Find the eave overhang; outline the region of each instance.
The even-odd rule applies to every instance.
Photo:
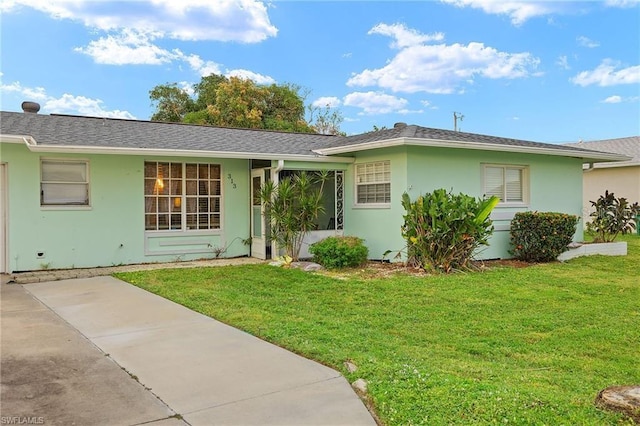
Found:
[[[546,155],[579,158],[586,162],[626,161],[632,159],[630,157],[618,154],[597,152],[593,151],[578,151],[566,149],[497,144],[461,141],[455,141],[431,139],[411,138],[396,138],[385,140],[314,150],[316,153],[329,156],[330,155],[343,154],[367,150],[403,146],[416,146],[493,151]]]
[[[0,135],[0,140],[4,143],[24,143],[31,152],[51,153],[84,154],[138,155],[143,156],[163,156],[188,157],[243,159],[266,160],[283,160],[316,162],[352,163],[356,160],[352,157],[326,156],[322,154],[316,153],[310,155],[250,152],[217,151],[199,150],[162,149],[117,147],[82,146],[68,145],[39,145],[33,137],[26,135]]]

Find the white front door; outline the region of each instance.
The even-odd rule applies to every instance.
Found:
[[[264,207],[260,197],[260,190],[265,181],[265,169],[255,169],[251,171],[251,256],[260,259],[267,259],[267,232],[264,214]]]
[[[6,211],[7,203],[6,164],[0,164],[0,273],[7,273],[7,264],[6,260],[7,252],[6,245],[7,247],[7,216]]]

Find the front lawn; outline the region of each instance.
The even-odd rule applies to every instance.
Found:
[[[119,278],[341,371],[351,382],[359,378],[367,379],[369,394],[378,415],[386,425],[447,424],[594,425],[631,423],[620,416],[594,408],[593,401],[599,390],[612,385],[640,384],[640,236],[625,236],[630,248],[628,257],[587,256],[564,263],[537,265],[525,268],[498,267],[482,272],[435,276],[388,275],[383,278],[368,278],[366,273],[337,277],[260,265],[148,271],[118,274]],[[355,373],[348,373],[343,365],[348,359],[359,368]]]

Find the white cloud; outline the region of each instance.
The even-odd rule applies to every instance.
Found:
[[[368,91],[370,92],[354,92],[349,94],[344,97],[344,105],[361,108],[363,111],[359,115],[385,114],[395,112],[405,111],[408,100],[379,92]]]
[[[225,75],[228,77],[237,77],[243,79],[253,80],[256,84],[266,85],[275,84],[276,80],[269,76],[265,76],[248,70],[240,69],[236,69],[227,71]]]
[[[182,81],[177,83],[178,87],[184,91],[191,96],[195,95],[194,85],[191,83],[186,81]]]
[[[390,25],[381,23],[373,27],[368,33],[369,35],[374,34],[386,35],[391,37],[396,40],[391,45],[392,48],[403,48],[422,44],[431,41],[440,41],[444,39],[444,34],[440,32],[432,34],[423,34],[413,29],[408,28],[403,24],[396,24]]]
[[[222,70],[220,65],[212,61],[205,61],[196,54],[192,54],[190,55],[183,55],[181,58],[189,64],[191,68],[195,71],[201,76],[207,76],[213,74],[222,74]]]
[[[592,40],[587,37],[583,36],[580,36],[576,39],[579,45],[584,47],[591,48],[599,47],[600,43]]]
[[[81,22],[88,27],[105,31],[118,31],[126,29],[135,29],[147,33],[159,33],[161,37],[184,40],[202,40],[231,41],[247,43],[256,43],[277,35],[277,28],[271,24],[267,12],[267,8],[263,2],[255,0],[219,0],[215,1],[193,0],[151,0],[131,2],[124,5],[118,2],[108,3],[100,1],[82,0],[11,0],[7,5],[3,5],[3,11],[12,11],[19,5],[41,11],[57,19],[68,19]]]
[[[622,102],[622,97],[617,95],[614,95],[607,98],[600,102],[607,103],[618,103]]]
[[[142,64],[157,65],[170,62],[176,59],[185,56],[178,50],[171,52],[154,45],[151,41],[156,37],[152,34],[148,34],[132,30],[125,30],[120,33],[115,35],[110,35],[90,42],[88,46],[75,48],[74,50],[92,57],[95,62],[101,64],[119,65],[134,64]]]
[[[111,110],[105,109],[103,100],[98,99],[94,99],[81,96],[76,96],[69,94],[64,94],[60,97],[56,98],[47,94],[45,89],[41,87],[32,88],[28,87],[23,87],[20,82],[14,82],[7,85],[0,83],[0,92],[5,93],[11,93],[20,97],[24,100],[30,100],[42,103],[42,113],[51,113],[74,114],[99,117],[133,119],[137,118],[127,111],[119,110]]]
[[[336,97],[321,97],[312,102],[312,106],[315,107],[319,108],[323,108],[327,107],[332,108],[338,107],[341,103],[340,99]]]
[[[610,96],[600,102],[602,103],[606,103],[613,104],[625,102],[637,102],[640,98],[640,97],[637,96],[627,97],[624,98],[618,95],[612,95],[614,96]]]
[[[640,4],[640,0],[606,0],[605,5],[609,7],[630,8],[636,6]]]
[[[510,18],[512,24],[516,26],[521,25],[529,19],[550,14],[559,11],[557,3],[546,1],[516,1],[494,0],[441,0],[442,2],[451,4],[457,7],[471,7],[476,9],[480,9],[489,14],[506,15]]]
[[[573,83],[584,87],[590,85],[595,84],[603,87],[624,84],[635,84],[640,83],[640,65],[632,66],[625,68],[617,69],[621,66],[620,62],[614,61],[610,59],[606,59],[593,70],[581,72],[569,80]]]
[[[568,63],[568,59],[566,55],[560,55],[556,61],[556,65],[562,69],[567,70],[571,69]]]
[[[474,77],[483,77],[493,79],[505,78],[510,79],[536,75],[533,71],[539,63],[539,59],[527,52],[519,53],[506,53],[478,42],[472,42],[467,45],[455,44],[448,45],[444,44],[431,45],[427,44],[418,44],[400,48],[398,53],[381,68],[371,70],[367,69],[358,74],[354,74],[347,82],[347,86],[377,86],[397,92],[405,92],[452,93],[460,90],[459,85],[473,83]],[[395,46],[401,46],[401,41],[397,38],[399,33],[390,33],[396,40]]]
[[[82,96],[75,96],[68,94],[64,94],[59,99],[51,98],[44,103],[43,110],[54,113],[69,113],[73,114],[78,113],[81,115],[89,116],[115,118],[136,119],[133,115],[126,111],[116,110],[105,110],[103,106],[103,101],[99,99],[93,99]]]

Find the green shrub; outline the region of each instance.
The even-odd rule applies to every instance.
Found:
[[[446,272],[463,269],[469,269],[474,252],[482,245],[488,245],[488,239],[493,231],[492,221],[488,217],[499,200],[496,196],[486,199],[479,199],[463,194],[454,195],[443,189],[438,189],[433,192],[420,196],[413,203],[407,193],[403,193],[402,204],[406,212],[402,229],[402,236],[407,242],[408,263],[424,269]]]
[[[310,253],[314,256],[313,260],[327,268],[353,267],[358,266],[366,262],[368,258],[368,248],[363,244],[363,240],[359,238],[351,236],[336,236],[326,238],[311,245],[309,249]]]
[[[512,248],[510,252],[516,259],[528,262],[547,262],[556,260],[559,255],[568,249],[568,245],[571,241],[576,231],[576,226],[579,220],[578,216],[563,213],[547,212],[518,212],[512,219],[510,232]]]
[[[616,198],[613,192],[605,191],[605,194],[599,197],[597,201],[589,201],[595,210],[589,215],[592,219],[587,225],[588,232],[595,233],[594,242],[613,242],[618,234],[632,233],[636,226],[635,222],[636,216],[640,214],[640,207],[638,203],[630,204],[625,197]]]

